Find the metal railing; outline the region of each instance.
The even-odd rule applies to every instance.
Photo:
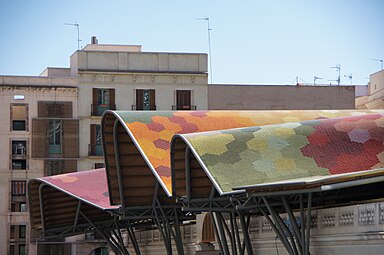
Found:
[[[132,111],[140,111],[144,110],[142,111],[146,110],[155,111],[157,108],[157,106],[155,105],[150,106],[150,109],[144,109],[146,108],[142,105],[140,105],[134,104],[136,105],[132,105],[131,108]]]
[[[197,106],[195,105],[172,105],[172,110],[197,110]]]
[[[116,110],[116,106],[115,104],[111,105],[95,105],[91,104],[91,116],[101,116],[105,110]]]
[[[101,144],[89,144],[88,149],[88,155],[91,156],[103,156],[103,148]]]

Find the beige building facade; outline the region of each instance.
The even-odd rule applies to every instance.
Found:
[[[358,95],[356,98],[356,108],[361,109],[383,109],[384,107],[384,70],[381,70],[370,75],[370,80],[366,90],[365,94]]]
[[[28,226],[29,218],[28,212],[26,183],[29,178],[33,178],[60,173],[60,169],[56,171],[49,166],[60,165],[64,166],[68,162],[61,153],[39,156],[35,155],[38,148],[50,147],[49,142],[46,138],[41,144],[36,144],[33,138],[34,132],[33,128],[37,121],[44,122],[48,125],[55,122],[59,125],[67,121],[76,121],[77,115],[77,81],[73,78],[29,77],[0,76],[0,107],[3,117],[0,123],[0,227],[0,254],[36,254],[34,245],[29,238],[30,234]],[[49,105],[55,105],[56,102],[58,106],[62,103],[67,105],[71,114],[65,120],[55,113],[48,118],[42,107]],[[62,139],[57,136],[57,144],[66,141],[66,137]],[[62,171],[72,171],[77,169],[62,167]],[[65,134],[61,127],[56,126],[61,135]],[[48,132],[48,126],[44,126],[44,132]]]
[[[223,85],[215,84],[208,86],[208,109],[227,110],[295,110],[304,109],[308,110],[323,109],[351,109],[355,108],[355,86],[301,86],[279,85],[270,86],[266,85]]]

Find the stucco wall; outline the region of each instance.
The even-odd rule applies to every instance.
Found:
[[[370,75],[369,91],[369,95],[371,96],[380,91],[384,90],[384,70],[380,70],[382,71],[379,71]]]
[[[300,109],[355,109],[355,86],[277,86],[255,85],[208,85],[208,109],[213,110],[249,110],[253,109],[264,110],[279,110],[283,109],[287,110]]]

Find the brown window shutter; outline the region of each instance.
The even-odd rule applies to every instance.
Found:
[[[116,110],[115,101],[115,89],[109,89],[110,105],[109,109],[114,110]]]
[[[63,118],[72,118],[73,116],[73,107],[72,102],[63,102]]]
[[[92,112],[93,114],[91,115],[97,115],[98,98],[98,90],[97,88],[93,88],[93,92],[92,105]]]
[[[191,106],[191,91],[189,90],[177,90],[177,109],[180,110],[189,110]]]
[[[64,160],[64,173],[76,172],[77,170],[77,160]]]
[[[91,133],[90,142],[90,151],[91,155],[95,155],[95,151],[96,137],[96,126],[98,125],[94,124],[91,124],[90,127],[90,135]]]
[[[71,119],[72,120],[64,120],[62,121],[63,129],[63,157],[66,158],[78,158],[79,156],[79,122],[80,121]]]
[[[156,110],[156,106],[155,95],[155,91],[156,90],[152,89],[148,91],[150,92],[150,110]]]
[[[143,90],[141,89],[137,89],[136,92],[136,110],[143,110]]]
[[[45,158],[47,157],[48,147],[48,143],[47,130],[48,120],[44,119],[33,119],[32,122],[32,158]]]
[[[41,118],[43,117],[47,117],[47,103],[45,102],[39,101],[38,104],[38,117]]]

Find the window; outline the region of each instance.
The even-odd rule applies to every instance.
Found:
[[[12,143],[12,156],[25,156],[26,154],[26,141],[18,140],[13,140]]]
[[[24,244],[20,244],[19,247],[19,255],[25,255],[26,253],[26,245]]]
[[[101,116],[105,110],[110,110],[108,109],[114,110],[116,109],[115,104],[115,91],[114,89],[110,89],[94,88],[93,91],[93,103],[91,109],[92,107],[92,116]]]
[[[97,124],[91,124],[90,129],[91,127],[91,138],[90,136],[91,143],[89,146],[89,155],[92,156],[102,156],[103,154],[102,138],[101,125]]]
[[[31,150],[32,158],[42,158],[46,159],[49,158],[53,159],[66,158],[79,158],[79,120],[75,119],[54,119],[34,118],[32,121],[32,148]]]
[[[132,106],[132,110],[156,110],[155,97],[155,90],[153,89],[137,89],[136,92],[136,105],[134,105]]]
[[[104,247],[100,247],[92,251],[90,255],[108,255],[109,253],[108,254],[108,249]]]
[[[10,228],[10,239],[15,239],[16,227],[15,225],[11,225]]]
[[[11,204],[11,212],[27,212],[27,207],[26,202],[24,202],[12,201]]]
[[[14,196],[25,196],[26,194],[26,181],[11,181],[11,195]]]
[[[98,89],[98,105],[109,105],[110,102],[109,89]]]
[[[14,255],[15,253],[15,246],[16,245],[12,244],[10,246],[10,255]]]
[[[27,153],[26,141],[20,140],[13,140],[11,144],[12,165],[11,168],[12,169],[14,170],[27,169],[26,155]]]
[[[95,169],[104,168],[105,166],[105,164],[103,163],[95,163]]]
[[[11,240],[10,247],[10,254],[26,255],[26,246],[25,242],[26,234],[26,225],[11,225],[10,228],[10,242]]]
[[[14,131],[26,131],[28,130],[27,125],[27,119],[28,113],[27,115],[28,108],[26,104],[11,104],[11,130]]]
[[[21,239],[26,238],[26,225],[19,225],[19,238]]]
[[[26,162],[25,158],[24,160],[17,160],[13,159],[12,162],[12,170],[25,170],[26,168]]]
[[[49,120],[48,123],[48,142],[49,146],[48,150],[50,155],[56,155],[61,154],[62,134],[62,122],[59,120]]]
[[[101,125],[96,125],[96,138],[95,142],[97,142],[94,144],[98,145],[102,145],[102,138]]]
[[[176,106],[175,104],[172,108],[172,110],[196,110],[196,106],[191,105],[191,91],[189,90],[177,90],[176,93]]]
[[[62,174],[72,172],[76,172],[77,170],[77,161],[75,160],[45,160],[44,165],[44,175],[47,176]]]

